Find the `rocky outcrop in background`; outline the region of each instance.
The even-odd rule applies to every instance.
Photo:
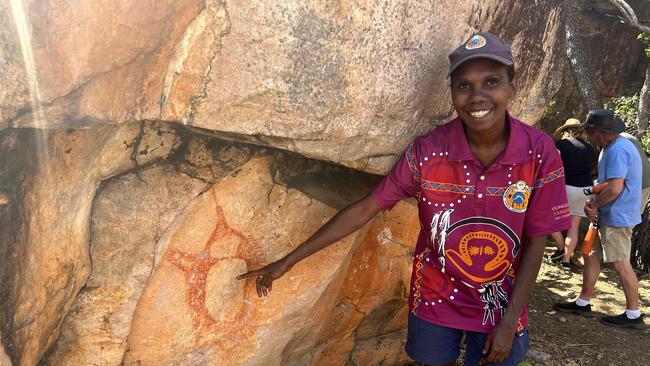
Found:
[[[639,91],[644,80],[646,66],[649,60],[643,53],[644,43],[635,40],[640,31],[622,22],[620,11],[609,1],[577,0],[571,2],[576,17],[577,27],[589,61],[595,86],[603,104],[607,103],[610,98],[622,95],[631,95]],[[577,88],[571,68],[566,67],[560,76],[562,85],[549,104],[549,107],[539,123],[544,130],[551,133],[568,118],[572,117],[581,119],[585,117],[589,109],[585,107]],[[647,24],[650,20],[650,7],[645,0],[628,0],[628,4],[633,8],[640,22]]]
[[[419,227],[414,205],[405,201],[344,240],[300,263],[276,284],[270,298],[258,299],[251,281],[235,281],[235,275],[281,257],[330,218],[339,209],[368,193],[388,168],[411,139],[453,116],[446,79],[448,53],[476,29],[498,33],[513,45],[519,77],[519,91],[510,111],[532,124],[540,119],[548,103],[560,88],[565,68],[561,1],[474,1],[232,2],[211,0],[107,1],[4,1],[0,2],[0,201],[0,366],[6,351],[15,365],[162,365],[264,365],[401,364],[406,358],[402,350],[411,253]]]

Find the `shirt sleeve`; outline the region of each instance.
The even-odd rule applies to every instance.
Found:
[[[419,192],[419,168],[417,168],[416,143],[411,143],[407,148],[404,154],[392,168],[386,176],[372,191],[372,196],[380,207],[385,210],[389,210],[397,203],[401,200],[409,197],[416,196]]]
[[[605,162],[605,177],[604,181],[614,178],[625,178],[631,165],[631,161],[630,151],[622,148],[615,148],[608,152],[605,156],[606,161]]]
[[[529,237],[543,236],[555,232],[569,229],[571,227],[569,206],[566,193],[564,169],[559,155],[550,138],[545,138],[540,141],[542,148],[538,153],[540,162],[537,171],[524,223],[524,234]]]

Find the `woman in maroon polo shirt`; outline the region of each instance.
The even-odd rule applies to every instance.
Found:
[[[507,113],[507,106],[516,89],[513,58],[509,45],[490,33],[478,33],[450,54],[451,98],[458,117],[418,138],[408,146],[404,155],[371,194],[342,210],[312,236],[283,258],[260,269],[251,271],[237,278],[255,277],[258,296],[268,296],[273,282],[299,261],[357,230],[382,210],[387,210],[404,198],[415,197],[418,202],[421,230],[415,250],[409,302],[409,323],[406,351],[414,360],[429,365],[455,365],[464,334],[466,341],[465,364],[515,365],[524,359],[528,346],[526,303],[540,266],[547,233],[570,228],[569,213],[564,186],[564,171],[553,141],[543,133],[518,121]]]

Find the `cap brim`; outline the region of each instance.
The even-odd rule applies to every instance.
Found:
[[[485,58],[493,60],[503,64],[507,66],[513,65],[514,62],[505,58],[496,55],[483,53],[476,53],[478,54],[473,54],[463,59],[455,64],[450,66],[450,69],[447,76],[448,77],[460,66],[468,61],[479,58]]]

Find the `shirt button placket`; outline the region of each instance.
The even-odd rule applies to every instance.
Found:
[[[487,180],[485,175],[483,174],[482,174],[477,177],[476,184],[476,190],[475,207],[485,207],[486,195]]]

